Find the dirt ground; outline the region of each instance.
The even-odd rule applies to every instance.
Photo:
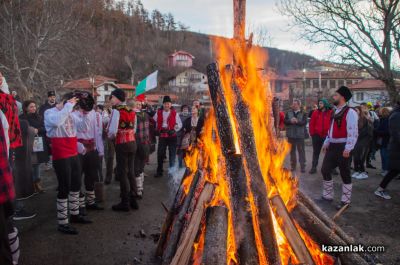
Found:
[[[155,245],[153,236],[158,233],[165,217],[165,212],[160,202],[169,204],[172,197],[171,185],[167,177],[159,179],[154,178],[156,162],[154,154],[146,168],[145,191],[144,198],[140,202],[140,210],[127,213],[116,213],[111,210],[111,205],[119,200],[119,186],[117,181],[106,187],[106,195],[105,210],[101,212],[89,212],[89,216],[94,222],[93,224],[76,226],[79,230],[79,236],[69,236],[60,234],[56,230],[56,211],[55,207],[56,187],[56,180],[53,171],[46,172],[43,180],[47,193],[38,195],[26,201],[26,209],[38,212],[37,217],[31,220],[16,222],[20,231],[21,265],[90,265],[94,264],[139,265],[144,264],[149,265],[161,263],[154,257]],[[360,243],[367,245],[382,245],[386,246],[386,253],[376,255],[385,265],[400,265],[400,209],[400,180],[394,180],[389,187],[389,192],[394,198],[388,202],[376,197],[373,192],[382,178],[379,170],[369,170],[369,180],[354,180],[352,206],[340,217],[337,223]],[[314,199],[319,199],[321,188],[321,174],[308,175],[298,173],[300,181],[300,188]],[[335,214],[335,204],[319,204],[331,217]],[[335,200],[339,202],[340,190],[340,177],[335,175]],[[307,145],[307,160],[311,163],[311,147]],[[145,237],[139,236],[142,229],[145,233]],[[380,161],[374,161],[375,166],[380,166]]]

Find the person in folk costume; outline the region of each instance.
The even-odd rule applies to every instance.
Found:
[[[14,164],[15,150],[22,146],[22,134],[18,117],[18,108],[15,100],[10,93],[5,77],[0,72],[0,110],[2,118],[3,127],[9,129],[4,131],[6,140],[8,144],[8,160],[1,160],[0,165],[5,162],[8,162],[12,173],[14,168]],[[9,241],[9,246],[12,252],[12,258],[14,263],[18,263],[19,253],[19,246],[18,231],[12,223],[12,216],[14,213],[14,205],[15,191],[12,191],[14,195],[12,199],[8,199],[4,204],[7,220],[7,230]],[[5,177],[6,182],[4,183],[8,185],[8,178]],[[4,166],[4,174],[8,174]],[[13,184],[14,186],[14,181],[12,178]]]
[[[83,145],[79,143],[76,136],[78,131],[83,132],[88,130],[88,121],[85,114],[81,118],[76,115],[71,115],[78,100],[73,93],[68,93],[63,96],[62,101],[53,108],[46,110],[44,114],[44,119],[46,131],[52,146],[52,155],[53,165],[58,181],[57,209],[58,229],[61,233],[70,234],[78,234],[77,230],[69,224],[68,215],[68,208],[70,213],[70,223],[78,223],[87,224],[92,222],[79,213],[79,196],[81,188],[81,181],[82,175],[81,166],[78,153],[85,153],[85,149]]]
[[[104,210],[104,208],[99,206],[97,203],[94,189],[95,183],[99,181],[98,164],[100,163],[99,159],[104,153],[104,148],[102,136],[101,115],[94,110],[94,99],[89,93],[83,92],[78,104],[85,111],[85,115],[81,110],[75,110],[72,114],[77,119],[83,119],[85,117],[88,124],[87,130],[81,131],[77,131],[76,135],[79,143],[84,146],[84,153],[80,153],[79,155],[84,181],[86,192],[84,195],[81,191],[79,200],[80,208],[80,212],[82,215],[86,215],[86,209],[91,210]],[[86,204],[85,201],[85,196],[86,194]]]
[[[345,86],[341,86],[335,93],[333,97],[334,101],[335,109],[332,115],[330,128],[323,145],[323,149],[326,153],[323,162],[321,170],[323,177],[323,187],[322,198],[329,201],[332,201],[334,195],[333,182],[331,173],[334,168],[339,167],[341,177],[343,182],[341,202],[337,208],[340,208],[351,202],[352,187],[350,167],[351,159],[351,153],[357,141],[358,135],[358,116],[355,110],[354,110],[347,105],[347,102],[351,99],[352,95],[351,91]]]
[[[15,194],[13,178],[9,161],[9,151],[10,143],[8,135],[9,133],[9,125],[5,115],[1,110],[0,112],[0,264],[9,265],[18,264],[19,257],[20,253],[19,248],[19,241],[17,228],[13,226],[12,220],[12,216],[14,213],[13,206],[13,202],[15,198]]]
[[[151,118],[144,107],[145,98],[144,94],[143,94],[136,97],[136,104],[135,108],[137,119],[137,128],[136,133],[137,149],[135,157],[134,169],[135,173],[135,183],[136,181],[135,192],[137,197],[141,199],[143,195],[144,173],[144,169],[150,153],[150,120]]]
[[[111,103],[114,107],[112,111],[108,129],[108,137],[111,139],[115,139],[115,147],[117,167],[117,173],[120,183],[120,192],[121,202],[111,207],[115,211],[129,211],[129,206],[136,211],[139,207],[133,193],[135,188],[134,171],[134,163],[137,146],[136,145],[135,135],[136,129],[137,119],[135,111],[127,106],[125,103],[125,92],[120,89],[115,89],[111,94]]]
[[[168,96],[164,96],[163,101],[163,108],[157,111],[153,118],[156,123],[156,129],[159,135],[157,159],[158,164],[157,168],[157,172],[155,177],[162,177],[163,173],[163,163],[166,156],[166,151],[168,147],[169,153],[169,168],[173,168],[175,164],[177,143],[177,133],[182,127],[182,123],[180,118],[176,110],[172,106],[171,98]]]

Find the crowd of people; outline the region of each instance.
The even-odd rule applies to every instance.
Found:
[[[378,196],[385,199],[392,199],[385,189],[392,180],[400,174],[400,101],[393,107],[374,105],[369,102],[353,108],[349,107],[347,103],[352,97],[351,91],[343,85],[334,93],[332,106],[327,99],[320,99],[309,113],[302,109],[300,100],[294,100],[290,110],[285,113],[280,111],[280,119],[279,130],[285,130],[288,141],[291,145],[290,158],[291,170],[295,172],[298,159],[302,173],[306,172],[305,138],[311,138],[313,150],[311,167],[309,173],[313,174],[317,173],[317,169],[322,150],[326,153],[322,164],[321,171],[323,178],[323,185],[322,200],[333,201],[333,185],[332,174],[338,175],[337,168],[339,168],[343,183],[341,201],[338,208],[350,203],[352,191],[352,178],[361,180],[369,178],[366,168],[377,169],[372,163],[378,150],[380,151],[382,181],[374,193]]]
[[[19,245],[18,232],[14,222],[35,217],[34,209],[27,210],[23,201],[35,195],[47,192],[41,180],[43,174],[40,170],[53,168],[58,182],[56,201],[58,232],[75,235],[79,232],[71,223],[89,224],[93,222],[88,218],[88,211],[104,211],[103,202],[104,185],[111,184],[114,175],[120,186],[120,201],[112,206],[113,211],[127,211],[139,209],[138,199],[143,199],[144,191],[145,167],[149,161],[149,155],[155,151],[158,137],[156,178],[164,176],[163,164],[168,152],[169,168],[174,168],[177,155],[179,167],[184,167],[184,158],[190,146],[196,143],[203,126],[205,111],[198,100],[194,101],[192,106],[183,105],[179,114],[172,106],[171,98],[167,95],[163,99],[162,106],[149,106],[144,95],[140,95],[135,98],[127,98],[123,90],[115,88],[105,105],[97,105],[92,95],[88,92],[80,91],[65,93],[57,102],[56,91],[48,91],[46,102],[39,107],[34,99],[21,102],[15,93],[10,92],[5,78],[0,74],[0,220],[0,264],[18,264],[19,254]],[[103,160],[105,164],[105,178],[103,174]]]
[[[120,187],[120,201],[112,206],[112,210],[124,212],[139,209],[138,200],[144,197],[145,168],[149,161],[149,155],[157,150],[157,166],[155,178],[164,176],[164,163],[168,151],[169,171],[175,167],[184,168],[184,159],[190,147],[196,144],[204,125],[205,111],[199,100],[194,100],[192,106],[182,105],[179,113],[173,106],[169,96],[164,96],[161,106],[150,106],[143,95],[128,99],[122,89],[114,89],[105,105],[97,105],[91,93],[80,91],[66,93],[57,101],[56,91],[48,91],[46,102],[39,107],[35,100],[20,101],[16,93],[10,92],[5,78],[0,73],[0,243],[0,264],[17,264],[19,255],[18,231],[13,222],[36,217],[33,209],[27,210],[23,201],[34,195],[46,192],[42,181],[43,169],[53,168],[58,182],[56,202],[58,231],[65,234],[78,234],[78,230],[70,223],[91,224],[87,212],[104,210],[104,185],[110,185],[114,177]],[[400,102],[391,108],[365,103],[352,109],[347,103],[353,95],[347,87],[342,86],[336,92],[331,103],[326,99],[320,99],[308,114],[302,107],[301,101],[294,99],[290,111],[280,112],[276,124],[277,130],[286,130],[287,139],[291,146],[290,157],[291,170],[295,171],[299,162],[301,172],[306,173],[305,139],[311,138],[313,150],[310,174],[317,173],[321,152],[325,152],[321,168],[323,180],[322,199],[330,202],[334,199],[333,176],[340,173],[343,184],[339,208],[351,203],[352,179],[365,179],[369,177],[366,169],[376,167],[372,164],[379,149],[383,180],[374,192],[377,196],[387,199],[391,198],[386,189],[391,180],[400,174]],[[103,176],[103,161],[105,172]]]

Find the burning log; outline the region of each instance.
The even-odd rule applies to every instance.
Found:
[[[315,263],[314,262],[305,244],[295,226],[283,201],[279,195],[277,195],[270,199],[270,200],[275,209],[276,215],[280,217],[283,223],[282,229],[291,247],[297,258],[301,264],[306,264],[310,265]]]
[[[192,252],[193,246],[204,212],[205,208],[205,204],[211,199],[214,187],[211,183],[206,183],[198,199],[196,206],[194,210],[187,229],[182,235],[182,241],[177,250],[174,256],[170,265],[186,265],[190,260]]]
[[[251,214],[248,210],[250,207],[247,198],[248,197],[246,176],[243,170],[243,165],[242,156],[238,154],[234,154],[235,147],[232,128],[226,101],[220,81],[218,63],[213,63],[207,66],[207,73],[211,98],[217,118],[217,125],[218,133],[221,144],[222,152],[225,158],[228,179],[230,180],[230,190],[232,201],[232,207],[234,219],[234,230],[237,247],[237,251],[241,264],[258,264],[258,255],[256,246]]]
[[[221,142],[221,147],[225,158],[230,154],[235,152],[235,147],[234,140],[232,132],[232,128],[226,101],[221,84],[219,72],[219,68],[217,63],[212,63],[207,66],[207,75],[210,94],[212,100],[213,106],[217,119],[217,125],[219,138]]]
[[[258,160],[251,118],[248,107],[242,98],[242,96],[238,86],[232,81],[232,89],[236,95],[235,113],[239,136],[241,140],[240,145],[245,164],[246,174],[249,178],[251,175],[250,185],[255,198],[256,205],[258,210],[258,219],[261,239],[263,244],[264,250],[268,263],[272,265],[280,264],[280,259],[273,225],[271,209],[270,210],[267,187],[265,184]]]
[[[179,210],[177,210],[177,213],[172,225],[167,239],[165,248],[163,252],[163,264],[169,264],[174,256],[179,241],[181,236],[183,227],[185,222],[187,211],[189,207],[193,197],[200,178],[202,174],[198,172],[194,175],[191,186],[188,193],[184,199],[184,201],[180,203]]]
[[[181,202],[184,195],[184,188],[182,184],[184,182],[185,178],[189,177],[190,173],[189,169],[187,169],[181,181],[180,187],[177,191],[175,196],[174,201],[167,213],[167,215],[163,225],[162,228],[158,242],[156,250],[156,256],[160,257],[163,255],[164,247],[166,240],[168,236],[168,232],[174,220],[175,214],[176,216],[177,211],[180,207]]]
[[[226,207],[218,206],[207,208],[206,215],[206,227],[205,242],[203,254],[202,265],[226,265],[227,263],[226,259],[228,254],[226,253],[227,247],[227,243],[228,221],[228,210]]]
[[[318,217],[322,222],[332,230],[332,233],[335,233],[348,244],[350,244],[354,243],[354,239],[349,236],[338,226],[334,223],[332,219],[315,204],[312,199],[308,197],[308,196],[301,192],[298,192],[298,197],[299,201]]]
[[[291,214],[294,219],[300,227],[308,233],[314,241],[321,245],[336,245],[343,246],[348,245],[345,241],[335,234],[332,233],[330,228],[317,217],[316,215],[300,202],[298,202],[296,206],[292,211]],[[343,265],[369,265],[359,254],[355,253],[341,253],[337,256],[339,256],[341,261]]]

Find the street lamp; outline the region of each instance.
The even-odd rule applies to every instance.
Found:
[[[303,106],[307,105],[306,104],[306,70],[304,67],[303,72]]]

